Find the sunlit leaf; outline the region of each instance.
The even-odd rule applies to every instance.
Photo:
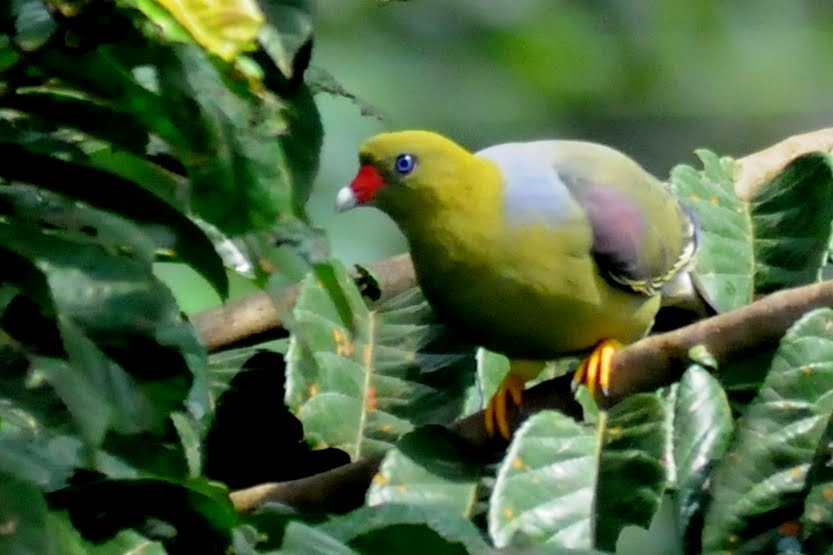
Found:
[[[534,415],[517,431],[498,473],[489,507],[489,533],[498,547],[513,545],[525,538],[537,544],[545,543],[568,548],[598,548],[612,550],[622,529],[629,524],[647,527],[658,507],[665,481],[663,462],[665,440],[664,407],[655,395],[641,394],[632,396],[606,413],[602,413],[595,427],[583,425],[560,413],[547,411]]]
[[[676,482],[675,508],[678,532],[685,537],[690,536],[687,532],[692,520],[696,516],[702,517],[706,496],[706,483],[714,464],[724,453],[733,432],[732,414],[725,394],[718,381],[700,366],[693,365],[686,372],[676,389],[672,406],[673,430],[672,447],[673,465]]]
[[[241,52],[251,47],[264,20],[264,16],[255,0],[155,0],[169,11],[175,19],[187,29],[198,43],[225,61],[231,61]]]
[[[761,532],[755,521],[764,522],[768,513],[773,519],[788,518],[791,511],[800,514],[798,507],[807,487],[807,474],[833,410],[833,309],[819,309],[806,315],[791,328],[782,340],[776,353],[769,373],[757,396],[745,411],[726,454],[714,471],[711,488],[712,500],[706,513],[702,540],[704,551],[732,550]],[[771,528],[780,525],[784,520],[770,522]]]
[[[748,201],[738,198],[734,190],[734,163],[707,151],[697,151],[705,167],[701,173],[685,165],[677,166],[671,173],[671,186],[684,203],[693,210],[701,227],[700,246],[694,269],[709,298],[719,310],[725,311],[750,303],[755,294],[767,293],[786,287],[809,283],[819,279],[828,254],[833,216],[833,170],[828,156],[820,153],[808,154],[795,159],[777,176]]]
[[[483,472],[482,464],[468,453],[461,439],[445,428],[438,426],[427,426],[413,431],[401,438],[396,447],[386,453],[367,495],[368,505],[388,503],[414,505],[446,510],[470,519],[478,510],[482,510],[480,497],[483,492],[480,482]]]
[[[0,525],[3,533],[0,533],[0,552],[11,555],[31,555],[51,552],[53,546],[48,535],[44,533],[47,510],[46,503],[38,489],[30,484],[4,474],[0,471]]]
[[[295,323],[287,359],[287,403],[303,423],[307,438],[315,445],[339,447],[355,458],[384,450],[416,425],[434,423],[448,423],[461,415],[465,387],[474,379],[473,348],[450,335],[436,320],[419,292],[413,289],[375,309],[369,309],[343,267],[335,266],[337,279],[353,314],[355,332],[351,333],[343,324],[341,315],[324,286],[311,275],[304,282],[294,310]]]

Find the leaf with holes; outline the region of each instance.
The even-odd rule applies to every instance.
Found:
[[[654,394],[640,394],[630,397],[606,413],[601,413],[596,427],[583,425],[560,413],[546,410],[528,419],[516,433],[498,472],[489,507],[489,533],[498,547],[512,546],[526,538],[536,544],[550,544],[566,548],[613,550],[620,532],[627,524],[647,527],[658,507],[665,482],[663,459],[666,438],[664,406]]]
[[[352,459],[385,450],[416,425],[434,423],[446,424],[461,416],[465,389],[474,379],[474,349],[450,335],[447,329],[436,321],[425,301],[417,290],[412,290],[370,310],[344,268],[334,262],[333,272],[353,316],[353,330],[348,330],[342,322],[342,315],[326,288],[312,274],[304,280],[294,311],[294,322],[287,360],[287,404],[303,423],[307,438],[315,445],[337,447],[349,453]]]
[[[688,531],[693,517],[702,515],[706,499],[705,485],[714,463],[722,457],[733,432],[733,419],[726,395],[716,378],[699,365],[693,365],[687,370],[671,398],[672,427],[673,431],[671,456],[676,483],[675,508],[678,530],[681,535],[691,541]],[[692,533],[699,534],[699,528]]]
[[[773,528],[781,524],[792,510],[798,518],[801,503],[807,487],[807,475],[833,410],[833,309],[819,309],[807,314],[794,324],[780,342],[767,377],[753,402],[747,407],[727,452],[714,471],[712,481],[713,498],[705,515],[702,545],[705,552],[732,550],[759,533],[769,514],[774,521],[768,522]]]
[[[755,295],[818,280],[828,255],[833,217],[833,172],[829,156],[821,153],[806,154],[792,161],[751,199],[741,199],[735,194],[733,181],[734,165],[730,159],[720,159],[709,151],[697,151],[705,167],[701,173],[686,165],[677,166],[671,173],[671,187],[684,203],[695,213],[701,227],[700,246],[694,269],[710,300],[723,312],[750,303]]]
[[[403,436],[394,448],[386,453],[367,495],[367,501],[370,506],[386,503],[394,503],[425,506],[449,511],[469,519],[482,509],[480,480],[484,472],[483,465],[466,449],[466,445],[456,434],[441,426],[425,426]]]

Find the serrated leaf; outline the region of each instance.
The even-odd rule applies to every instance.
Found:
[[[722,312],[750,303],[755,295],[818,280],[828,254],[833,216],[833,170],[828,156],[820,153],[807,154],[790,162],[778,176],[762,187],[755,197],[748,201],[737,198],[734,189],[734,163],[706,151],[697,151],[704,165],[702,173],[682,164],[671,172],[671,187],[684,203],[694,211],[701,227],[700,246],[694,269],[711,302]]]
[[[622,529],[629,524],[647,527],[659,504],[665,481],[663,459],[665,439],[664,407],[655,395],[641,394],[631,397],[600,416],[598,425],[594,428],[582,425],[561,413],[544,411],[528,419],[516,433],[498,473],[489,508],[489,533],[498,547],[511,546],[524,537],[535,543],[545,543],[568,548],[598,548],[612,550]]]
[[[804,509],[799,521],[801,526],[801,537],[803,541],[804,547],[807,552],[822,552],[826,549],[830,550],[830,539],[833,535],[833,417],[827,421],[826,429],[819,443],[812,465],[808,472],[808,482],[809,490],[804,500]]]
[[[761,531],[750,522],[753,517],[764,518],[768,514],[782,510],[800,502],[807,486],[807,474],[833,409],[833,310],[824,308],[808,313],[793,325],[781,341],[764,384],[742,417],[727,453],[714,471],[712,482],[713,499],[705,516],[703,535],[703,551],[731,550]]]
[[[342,316],[326,289],[312,275],[304,280],[294,311],[295,323],[287,357],[287,404],[303,423],[308,438],[314,445],[339,447],[354,459],[386,449],[402,435],[420,424],[451,422],[461,415],[464,389],[474,378],[473,348],[455,338],[435,320],[426,302],[417,290],[412,290],[372,310],[368,308],[343,266],[335,265],[336,276],[354,318],[354,332],[350,332],[342,323]]]
[[[457,514],[469,519],[477,512],[480,492],[481,465],[475,461],[458,436],[441,426],[427,426],[416,429],[401,438],[394,449],[387,452],[367,493],[367,503],[372,506],[387,503],[431,507]]]
[[[686,372],[677,387],[672,408],[673,425],[672,458],[676,481],[675,508],[678,533],[685,538],[689,536],[688,530],[693,518],[704,510],[706,491],[705,486],[713,465],[724,454],[733,430],[733,421],[730,407],[725,393],[716,378],[699,365],[692,365]]]

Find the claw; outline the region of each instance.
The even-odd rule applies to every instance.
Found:
[[[575,372],[571,385],[574,393],[582,382],[587,385],[589,391],[594,398],[598,387],[604,396],[608,396],[611,380],[612,361],[614,353],[622,347],[618,341],[606,339],[598,343],[590,354],[579,366]]]
[[[489,436],[494,436],[496,426],[501,436],[507,440],[511,438],[511,430],[507,415],[508,403],[509,398],[515,406],[520,407],[523,403],[523,392],[525,384],[525,378],[509,373],[500,384],[497,391],[488,404],[484,413],[485,427],[486,431]]]

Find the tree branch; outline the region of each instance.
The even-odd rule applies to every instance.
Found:
[[[822,307],[833,307],[833,280],[776,292],[749,305],[670,332],[650,336],[626,347],[616,354],[613,361],[611,393],[603,404],[610,406],[637,392],[650,391],[678,380],[689,364],[689,351],[694,346],[703,345],[720,365],[750,354],[774,347],[790,326],[807,311]],[[363,504],[365,492],[383,457],[376,455],[320,474],[289,482],[265,484],[232,493],[232,501],[239,511],[250,511],[268,502],[279,502],[303,511],[324,512],[344,512]],[[537,385],[525,392],[523,410],[513,409],[510,416],[514,430],[529,415],[544,409],[555,409],[575,417],[581,416],[581,409],[571,393],[569,376],[563,376]],[[485,433],[482,411],[455,423],[454,430],[475,448],[497,443]]]

